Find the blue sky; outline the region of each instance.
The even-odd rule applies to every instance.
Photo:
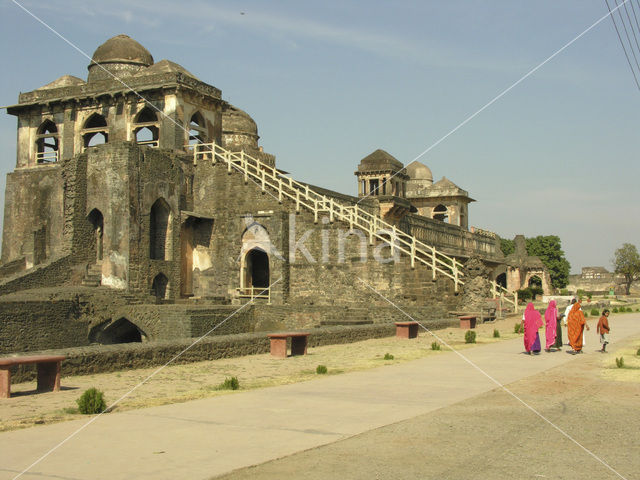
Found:
[[[223,90],[223,98],[249,113],[256,120],[264,149],[277,156],[277,165],[299,179],[353,195],[357,189],[354,172],[360,159],[380,147],[406,164],[607,13],[604,0],[473,1],[322,1],[193,1],[186,4],[172,1],[28,1],[20,3],[89,55],[108,38],[124,32],[144,45],[158,61],[165,58],[179,63],[201,79]],[[640,167],[638,163],[640,96],[609,18],[605,20],[419,159],[432,169],[436,181],[445,175],[478,201],[470,206],[470,224],[512,239],[514,235],[559,235],[574,273],[584,266],[599,265],[610,268],[614,250],[626,242],[640,246]],[[15,104],[20,91],[30,91],[68,73],[86,79],[88,60],[9,0],[0,3],[1,57],[4,75],[0,76],[0,105]],[[0,112],[0,184],[15,165],[16,118]]]

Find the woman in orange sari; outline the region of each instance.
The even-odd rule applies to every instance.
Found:
[[[581,302],[577,301],[573,306],[568,316],[568,336],[570,344],[573,349],[573,353],[581,353],[583,344],[582,339],[584,329],[590,330],[586,322],[585,316],[581,309]]]

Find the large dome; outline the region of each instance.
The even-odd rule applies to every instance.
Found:
[[[97,48],[93,55],[91,63],[88,67],[89,71],[89,76],[88,81],[100,80],[107,79],[114,75],[118,77],[123,77],[133,75],[142,69],[153,65],[154,61],[152,56],[149,51],[136,41],[126,35],[122,34],[111,38]]]

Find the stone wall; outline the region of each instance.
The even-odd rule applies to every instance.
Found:
[[[163,365],[180,353],[182,354],[172,363],[179,364],[264,353],[269,352],[269,341],[265,333],[247,333],[243,334],[207,337],[194,344],[194,339],[187,339],[162,342],[97,346],[52,350],[44,350],[37,353],[48,354],[62,354],[68,358],[62,362],[62,385],[65,376],[93,374],[136,368],[146,368]],[[310,332],[309,343],[310,348],[324,345],[353,343],[371,338],[389,337],[395,335],[395,327],[392,323],[346,327],[342,326],[305,330]],[[34,380],[36,370],[32,364],[12,368],[12,381],[19,382]],[[452,326],[457,322],[444,321],[427,323],[426,327],[434,329]]]
[[[17,273],[2,280],[0,284],[0,295],[4,295],[22,290],[68,284],[71,283],[75,275],[77,279],[79,271],[83,271],[83,265],[75,265],[73,256],[67,255],[60,258],[54,259],[45,264],[37,266],[31,269]]]

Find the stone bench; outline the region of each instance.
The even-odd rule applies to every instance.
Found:
[[[275,333],[267,335],[270,340],[270,352],[272,356],[280,358],[287,358],[287,339],[291,337],[291,356],[300,355],[306,355],[309,333],[305,332],[288,332],[284,333]]]
[[[418,335],[418,331],[419,323],[414,321],[409,321],[405,322],[395,322],[396,330],[396,337],[406,339],[416,338]]]
[[[11,380],[11,373],[10,368],[15,365],[32,364],[36,363],[37,373],[37,392],[52,391],[59,391],[60,387],[60,382],[61,362],[67,357],[60,355],[39,355],[35,356],[12,357],[0,358],[0,398],[10,398]]]
[[[464,316],[459,316],[460,324],[460,328],[463,329],[472,329],[476,327],[476,316],[474,315],[466,315]]]

